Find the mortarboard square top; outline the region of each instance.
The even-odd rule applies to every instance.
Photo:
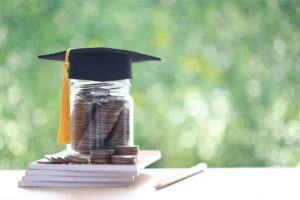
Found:
[[[125,79],[132,79],[132,63],[147,61],[160,61],[160,58],[136,52],[132,51],[102,47],[95,47],[93,48],[80,48],[72,49],[69,51],[63,51],[51,54],[39,55],[38,58],[57,61],[62,61],[69,62],[69,68],[68,75],[70,79],[76,79],[98,81],[109,81]]]

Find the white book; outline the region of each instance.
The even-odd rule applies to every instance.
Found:
[[[34,181],[53,182],[110,182],[121,183],[126,182],[124,183],[131,182],[135,179],[134,178],[133,176],[123,177],[76,177],[58,176],[24,176],[23,179],[23,181]]]
[[[18,184],[19,187],[128,187],[131,183],[132,182],[128,183],[124,182],[125,183],[108,183],[90,182],[51,182],[33,181],[19,181]]]
[[[133,165],[100,164],[80,164],[76,165],[72,164],[41,164],[36,161],[28,164],[27,167],[26,174],[18,183],[19,187],[124,187],[129,186],[144,168],[155,162],[161,158],[161,152],[156,150],[140,150],[137,159],[137,164]],[[59,153],[55,155],[61,155],[67,153],[64,151]]]
[[[46,170],[50,170],[71,171],[86,171],[84,172],[91,171],[113,172],[134,172],[137,174],[143,169],[147,166],[153,163],[161,158],[161,152],[156,150],[140,150],[137,159],[137,164],[133,165],[127,165],[105,164],[82,164],[78,165],[70,164],[43,164],[39,163],[36,161],[28,164],[27,166],[27,170],[35,169]]]
[[[135,172],[116,172],[112,173],[97,171],[86,171],[88,172],[82,171],[68,171],[50,170],[41,170],[31,169],[26,171],[26,176],[40,176],[44,175],[51,176],[58,176],[83,177],[123,177],[134,176],[135,174]]]

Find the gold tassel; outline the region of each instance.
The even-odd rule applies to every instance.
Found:
[[[61,95],[61,101],[60,120],[59,129],[58,133],[57,142],[60,144],[68,144],[71,140],[71,131],[70,112],[70,98],[69,81],[68,72],[70,64],[69,61],[69,55],[71,48],[66,51],[64,67],[64,74],[62,86]]]

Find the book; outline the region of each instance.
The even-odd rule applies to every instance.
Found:
[[[82,177],[123,177],[134,176],[135,174],[135,172],[116,172],[112,173],[97,171],[87,171],[89,172],[81,171],[68,171],[50,170],[37,170],[33,169],[35,170],[27,170],[26,172],[26,176],[40,176],[44,175],[53,176],[59,176]]]
[[[90,182],[53,182],[35,181],[19,181],[18,186],[21,187],[127,187],[133,182],[125,183],[108,183]]]
[[[109,172],[135,172],[136,174],[141,170],[152,163],[160,159],[161,157],[161,152],[156,150],[140,150],[140,151],[137,157],[137,164],[135,165],[127,165],[105,164],[83,164],[79,165],[65,164],[43,164],[39,163],[36,161],[28,164],[27,166],[27,170],[35,169],[38,170],[38,169],[43,170],[50,170],[71,171],[85,171],[83,172],[91,171],[98,172],[96,171]],[[59,155],[62,155],[66,152],[61,152],[63,153],[59,153]]]
[[[37,181],[56,182],[129,182],[133,181],[134,177],[135,176],[131,176],[125,177],[126,176],[120,177],[87,177],[81,176],[83,177],[67,176],[24,176],[23,180],[26,181]]]
[[[135,179],[143,169],[161,158],[161,152],[156,150],[140,150],[137,158],[137,162],[135,165],[107,164],[80,164],[76,165],[72,164],[43,164],[36,161],[32,162],[27,165],[26,173],[18,183],[18,187],[126,187],[133,183]],[[53,155],[61,155],[66,154],[66,152],[64,151]]]

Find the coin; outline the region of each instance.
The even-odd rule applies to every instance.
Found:
[[[80,140],[78,143],[78,151],[82,153],[83,152],[88,154],[90,150],[98,149],[107,147],[106,140],[108,136],[111,132],[114,126],[118,119],[118,117],[126,101],[122,99],[118,99],[109,97],[105,101],[99,102],[94,105],[93,115]]]
[[[45,155],[44,158],[50,161],[51,161],[62,164],[67,164],[69,163],[65,160],[57,156],[53,155]]]
[[[88,164],[89,162],[89,160],[88,159],[77,156],[71,155],[67,155],[63,158],[71,162],[81,164]]]
[[[137,145],[129,146],[125,145],[121,145],[119,146],[115,146],[116,155],[138,155],[139,150],[139,146]]]
[[[79,141],[80,141],[83,135],[85,129],[92,117],[93,113],[93,108],[94,104],[91,102],[87,101],[84,99],[78,99],[77,101],[76,99],[73,107],[71,116],[72,130],[72,140],[71,144],[73,149],[76,150],[78,150]]]
[[[95,159],[91,160],[91,162],[89,163],[94,164],[109,164],[110,163],[110,159],[106,158],[102,158],[102,160],[100,157],[99,159]]]
[[[112,149],[99,149],[91,151],[91,157],[90,159],[91,163],[98,164],[106,163],[110,163],[111,156],[114,154],[114,150]]]
[[[108,148],[115,148],[115,146],[122,145],[126,145],[129,143],[130,137],[130,115],[129,110],[128,108],[124,108],[120,113],[118,119],[109,136],[107,139],[107,144]]]
[[[45,155],[44,158],[48,160],[53,161],[53,160],[50,155]]]
[[[71,123],[72,121],[72,139],[71,144],[73,149],[81,154],[89,155],[94,149],[112,148],[117,145],[125,145],[129,143],[130,139],[130,116],[129,109],[125,108],[129,101],[122,97],[118,97],[110,95],[110,89],[111,83],[97,83],[93,84],[73,86],[76,93],[72,102]],[[118,89],[118,84],[113,89]]]
[[[137,160],[137,157],[136,156],[118,155],[113,155],[111,158],[111,162],[114,164],[136,164]]]
[[[61,157],[57,156],[52,156],[50,157],[54,160],[53,161],[61,162],[63,164],[68,164],[69,163],[68,160],[65,159]]]
[[[114,149],[95,149],[97,150],[92,150],[91,153],[93,155],[113,155],[115,151]]]
[[[37,161],[37,163],[44,164],[63,164],[61,162],[53,161],[46,159],[41,159]]]

